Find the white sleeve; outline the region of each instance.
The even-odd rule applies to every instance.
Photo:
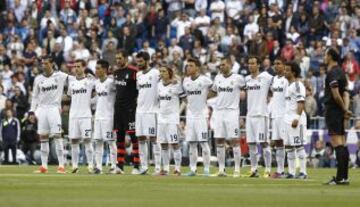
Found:
[[[16,118],[14,118],[14,119],[17,124],[17,142],[19,142],[20,141],[21,131],[20,123],[18,119]]]
[[[35,78],[35,80],[33,86],[32,99],[31,104],[30,111],[35,112],[36,108],[37,108],[38,102],[39,90],[40,92],[38,84],[38,78]]]
[[[217,87],[218,87],[216,83],[217,83],[217,79],[215,76],[215,79],[211,88],[212,91],[217,92]]]
[[[69,82],[67,90],[67,95],[70,96],[71,96],[71,82]]]
[[[304,86],[301,82],[297,81],[295,84],[295,89],[296,101],[298,102],[305,101],[305,99],[306,91]]]
[[[211,87],[213,83],[213,81],[209,78],[206,76],[205,75],[203,81],[204,79],[203,83],[204,81],[204,86],[207,88]]]
[[[238,86],[240,89],[244,88],[245,84],[245,81],[243,76],[242,75],[238,75],[237,82]]]

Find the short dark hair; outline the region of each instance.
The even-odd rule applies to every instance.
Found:
[[[256,59],[257,65],[260,65],[260,58],[258,56],[252,55],[248,57],[248,61],[251,59]]]
[[[142,51],[140,52],[136,55],[136,58],[141,58],[145,60],[145,61],[149,61],[150,59],[149,53]]]
[[[49,62],[53,62],[53,57],[50,55],[45,55],[40,58],[43,60],[48,60]]]
[[[299,65],[300,64],[295,63],[297,62],[291,61],[290,62],[286,62],[285,65],[290,66],[291,70],[294,74],[296,78],[299,78],[301,73],[301,69]]]
[[[122,49],[118,49],[116,53],[116,54],[120,54],[125,58],[129,57],[128,56],[128,54],[126,50]]]
[[[103,68],[107,70],[108,70],[109,66],[109,65],[108,61],[101,59],[97,61],[97,65],[98,64]]]
[[[86,61],[82,59],[77,59],[76,58],[75,63],[81,63],[81,64],[84,68],[86,65]]]
[[[340,58],[340,56],[338,52],[333,48],[329,48],[326,52],[326,54],[330,56],[333,61],[339,62]]]
[[[196,66],[200,68],[201,66],[201,65],[200,61],[196,58],[189,58],[187,61],[188,63],[191,62],[195,64]]]

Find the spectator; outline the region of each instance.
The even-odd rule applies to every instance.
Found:
[[[3,143],[4,153],[5,155],[4,164],[10,164],[9,159],[9,150],[11,150],[12,156],[12,164],[17,164],[16,157],[17,144],[20,140],[21,131],[20,128],[20,123],[18,119],[14,117],[13,118],[13,113],[11,109],[7,109],[6,112],[6,118],[1,121],[0,132],[0,139],[1,139]]]
[[[214,19],[218,18],[221,23],[224,22],[224,17],[225,5],[223,1],[219,0],[214,0],[210,5],[211,18]]]
[[[321,140],[317,140],[315,144],[315,146],[312,151],[310,157],[312,166],[315,168],[318,168],[320,164],[320,161],[325,154],[325,150],[323,141]]]
[[[23,119],[26,112],[28,111],[29,107],[29,103],[26,97],[23,93],[19,87],[15,87],[15,93],[13,97],[11,99],[13,103],[17,113],[16,116],[18,120],[22,120]]]
[[[4,95],[4,88],[0,83],[0,113],[5,107],[5,105],[7,97]]]
[[[29,113],[22,123],[21,138],[21,142],[22,150],[26,156],[29,163],[31,164],[35,164],[34,153],[37,148],[37,147],[39,140],[37,132],[37,121],[34,113]]]
[[[352,52],[349,52],[345,57],[345,59],[342,65],[342,69],[343,69],[348,78],[349,84],[349,88],[351,91],[354,87],[354,84],[356,76],[360,74],[360,67],[358,62],[356,61]]]
[[[127,26],[125,26],[124,25],[122,34],[119,40],[119,46],[120,48],[124,48],[126,50],[127,54],[132,54],[134,52],[135,46],[135,39],[133,35],[131,35],[130,30],[131,29]]]

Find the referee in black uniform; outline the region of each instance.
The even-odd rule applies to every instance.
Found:
[[[347,90],[347,79],[342,69],[338,64],[340,57],[336,50],[331,48],[326,52],[324,61],[327,66],[327,74],[325,82],[325,117],[326,123],[331,140],[331,143],[335,150],[337,163],[337,170],[336,177],[334,177],[326,184],[335,185],[349,185],[348,176],[349,151],[345,145],[345,121],[351,117],[352,113],[348,110],[349,100],[349,94]]]
[[[117,68],[114,72],[114,79],[116,87],[116,94],[114,118],[114,130],[116,131],[117,139],[117,146],[118,150],[117,157],[118,164],[117,165],[117,173],[122,174],[124,169],[123,168],[125,161],[125,135],[127,134],[130,136],[132,145],[132,161],[134,168],[131,174],[139,174],[139,166],[140,160],[139,156],[138,141],[137,137],[135,135],[135,113],[136,111],[138,91],[136,87],[136,77],[137,69],[135,66],[129,65],[127,60],[128,56],[125,50],[118,50],[116,56]]]

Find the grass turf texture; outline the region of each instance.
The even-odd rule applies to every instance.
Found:
[[[326,186],[322,185],[334,173],[336,169],[309,169],[310,180],[279,180],[259,178],[235,178],[229,177],[225,178],[211,177],[178,177],[172,176],[162,177],[134,175],[88,175],[85,167],[82,167],[80,173],[75,175],[71,174],[60,175],[55,173],[56,167],[51,167],[47,175],[31,173],[38,167],[28,166],[0,166],[0,207],[34,206],[39,207],[45,206],[52,207],[84,206],[88,207],[99,206],[144,206],[169,207],[180,206],[184,207],[197,206],[222,206],[226,207],[235,206],[270,206],[285,207],[324,206],[328,207],[335,206],[360,206],[360,169],[350,170],[351,182],[350,186]],[[126,172],[130,172],[131,168],[127,167]],[[246,167],[241,173],[248,172]],[[188,169],[183,168],[183,173]],[[212,172],[217,171],[213,167]]]

